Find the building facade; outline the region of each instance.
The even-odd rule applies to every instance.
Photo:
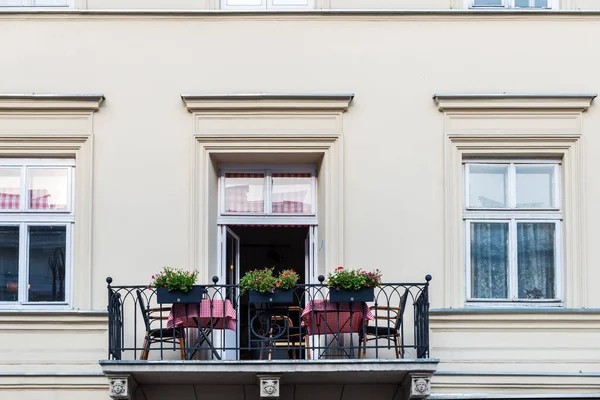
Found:
[[[600,3],[595,0],[35,0],[0,1],[0,245],[0,399],[190,399],[278,397],[282,399],[374,397],[378,399],[600,398],[600,280],[596,200],[600,119],[595,98],[600,86],[596,37],[600,36]],[[417,282],[395,285],[388,303],[402,301],[398,287],[411,287],[400,352],[386,340],[367,350],[365,358],[316,356],[315,344],[295,343],[304,350],[276,356],[277,349],[242,352],[243,334],[212,341],[220,350],[182,361],[174,346],[150,351],[149,361],[139,359],[145,331],[134,289],[127,291],[132,308],[111,308],[111,292],[146,285],[164,265],[199,271],[198,284],[235,286],[245,270],[265,266],[298,266],[308,294],[336,267],[381,269],[384,282]],[[253,307],[232,298],[239,334],[253,317]],[[355,340],[352,331],[340,342]]]

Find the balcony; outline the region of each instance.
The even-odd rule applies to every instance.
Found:
[[[197,287],[196,297],[188,301],[178,297],[168,304],[157,295],[157,290],[143,286],[112,286],[112,279],[108,277],[108,358],[99,362],[111,383],[111,391],[125,391],[126,395],[112,398],[131,398],[141,388],[158,384],[194,388],[196,392],[204,387],[232,390],[236,385],[246,391],[250,384],[263,396],[262,385],[277,385],[277,393],[293,389],[295,393],[308,385],[323,385],[329,389],[349,386],[366,388],[376,384],[382,398],[424,398],[429,394],[429,381],[438,363],[429,356],[429,277],[422,283],[386,283],[375,288],[373,295],[361,301],[357,298],[345,299],[350,301],[332,301],[330,291],[320,276],[320,284],[296,285],[286,299],[279,299],[273,294],[261,299],[250,299],[249,293],[241,294],[237,286],[220,284],[215,276],[212,284]],[[394,395],[382,394],[387,390]]]

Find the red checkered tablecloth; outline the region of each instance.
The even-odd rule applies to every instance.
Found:
[[[178,327],[196,327],[196,321],[197,319],[202,327],[210,327],[214,329],[226,329],[236,331],[237,323],[237,315],[230,301],[202,299],[200,304],[173,304],[167,323],[167,328]]]
[[[307,328],[309,334],[314,335],[318,335],[336,333],[357,333],[362,331],[364,324],[375,319],[366,303],[362,302],[332,302],[325,300],[314,300],[308,302],[302,314],[302,319],[304,324]]]
[[[29,190],[29,209],[36,210],[53,210],[66,208],[66,206],[53,204],[50,202],[51,196],[47,190],[43,189],[37,189],[33,190]],[[0,188],[0,210],[20,210],[20,194],[17,189],[12,188],[8,189],[4,189]]]

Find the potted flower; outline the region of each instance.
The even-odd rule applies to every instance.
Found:
[[[378,269],[372,272],[356,269],[355,270],[345,269],[339,265],[333,272],[328,274],[327,283],[330,289],[330,300],[338,302],[360,302],[358,301],[370,302],[374,300],[374,288],[380,284],[382,275]]]
[[[293,298],[294,288],[300,276],[293,269],[288,269],[281,271],[277,277],[273,276],[273,268],[265,268],[261,270],[255,269],[247,272],[241,279],[239,284],[242,294],[249,290],[249,302],[254,303],[266,302],[275,303],[285,303],[292,302]]]
[[[156,288],[157,298],[157,303],[199,303],[206,290],[203,286],[194,285],[197,279],[198,271],[185,271],[182,269],[175,269],[165,266],[162,271],[152,276],[151,287]]]

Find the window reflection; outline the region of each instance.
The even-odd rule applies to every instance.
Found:
[[[19,226],[0,226],[0,301],[18,301],[18,285],[19,275],[18,271],[19,265]]]
[[[65,280],[66,226],[30,226],[29,231],[29,302],[50,301],[65,301]]]

